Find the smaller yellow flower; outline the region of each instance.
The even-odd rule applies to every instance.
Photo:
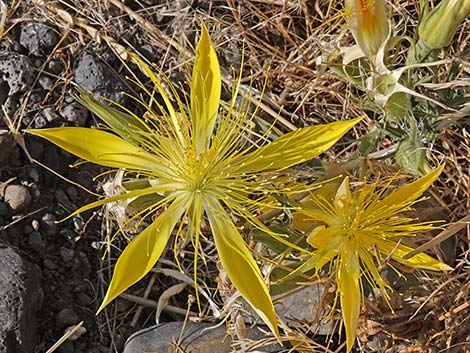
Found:
[[[339,296],[346,333],[347,351],[351,350],[355,339],[363,293],[363,277],[370,284],[379,288],[387,300],[386,290],[389,286],[380,275],[379,268],[390,258],[398,262],[412,267],[431,270],[452,270],[449,266],[423,253],[418,254],[408,259],[402,258],[414,249],[400,242],[402,238],[412,236],[419,232],[437,228],[428,222],[419,222],[415,219],[397,216],[403,212],[411,210],[413,205],[424,199],[420,197],[439,175],[443,169],[442,165],[421,178],[386,195],[387,186],[378,189],[377,184],[360,186],[351,192],[348,176],[345,178],[334,193],[328,184],[323,197],[320,189],[314,197],[309,198],[299,212],[312,221],[316,222],[316,226],[309,234],[307,240],[316,250],[311,256],[296,272],[304,272],[314,268],[317,274],[327,263],[332,263],[335,270],[335,280],[337,284],[337,296]]]
[[[346,17],[348,25],[357,43],[365,55],[369,56],[374,56],[380,47],[387,39],[389,32],[389,26],[384,1],[380,0],[345,0]]]

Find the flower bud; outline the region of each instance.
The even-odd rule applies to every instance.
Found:
[[[370,57],[376,54],[378,50],[387,38],[389,33],[389,24],[387,19],[385,5],[383,0],[345,0],[346,16],[348,25],[357,43],[362,50],[364,54]]]
[[[424,42],[430,49],[440,49],[450,45],[453,37],[458,27],[465,18],[469,16],[470,12],[470,0],[442,0],[433,10],[429,12],[425,18],[421,22],[418,28],[419,39]]]

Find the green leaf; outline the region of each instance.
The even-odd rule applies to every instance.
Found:
[[[158,164],[163,165],[157,157],[113,134],[96,129],[77,127],[62,127],[55,128],[32,130],[26,130],[24,131],[44,138],[55,144],[65,150],[87,161],[104,166],[116,168],[131,168],[141,170],[153,170],[158,169]]]
[[[131,115],[109,106],[97,100],[89,95],[82,93],[80,97],[76,97],[77,101],[83,105],[96,115],[108,125],[110,126],[112,130],[118,134],[127,141],[132,143],[137,146],[141,143],[138,135],[149,134],[149,128],[142,123],[139,119]]]
[[[234,167],[238,173],[244,173],[257,172],[272,169],[278,170],[285,169],[297,164],[308,161],[322,153],[332,146],[336,142],[350,129],[363,118],[358,118],[352,120],[323,124],[304,128],[285,134],[274,141],[257,149],[241,158]]]
[[[156,198],[160,198],[160,194],[159,196],[158,193],[166,192],[174,189],[172,186],[167,184],[165,184],[152,187],[150,187],[143,189],[134,190],[129,192],[99,200],[88,204],[78,209],[69,215],[65,218],[63,220],[69,219],[75,215],[89,210],[106,204],[120,201],[134,198],[138,198],[136,200],[143,196],[156,194],[155,195]],[[160,201],[157,199],[154,203]]]
[[[206,146],[212,134],[215,123],[220,102],[221,88],[221,75],[218,60],[206,27],[203,22],[201,35],[196,52],[196,58],[192,73],[191,86],[191,115],[194,131],[194,137],[199,149]]]
[[[177,198],[173,202],[165,211],[160,214],[156,220],[129,243],[120,256],[116,264],[111,282],[104,299],[97,313],[101,312],[109,303],[126,290],[145,276],[154,266],[160,257],[171,235],[173,229],[184,213],[187,206],[187,202],[185,198]]]
[[[207,200],[205,207],[205,211],[208,216],[218,253],[223,266],[233,284],[241,294],[250,304],[258,314],[270,328],[275,335],[279,338],[276,316],[269,292],[261,273],[256,263],[247,248],[240,234],[231,220],[230,217],[218,201]]]

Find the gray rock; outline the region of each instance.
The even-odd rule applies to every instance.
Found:
[[[44,265],[43,266],[49,270],[53,271],[57,269],[57,266],[54,261],[49,258],[45,259],[42,264]]]
[[[53,88],[54,84],[54,83],[51,78],[50,78],[46,76],[41,76],[39,79],[39,83],[44,90],[49,91]]]
[[[318,318],[326,313],[320,312],[325,309],[321,303],[324,287],[322,284],[313,284],[300,290],[297,290],[288,295],[283,294],[281,299],[277,301],[275,306],[276,312],[284,323],[285,322],[289,327],[304,327],[308,325],[312,331],[322,335],[328,334],[331,330],[330,323],[318,322]]]
[[[53,107],[47,107],[42,110],[42,114],[46,119],[49,123],[53,123],[61,119],[59,115]]]
[[[61,257],[64,262],[67,263],[71,262],[73,260],[75,253],[73,249],[70,249],[62,246],[59,250],[60,254]]]
[[[59,329],[63,329],[69,326],[71,326],[76,324],[80,321],[78,314],[71,308],[63,308],[57,315],[55,321],[56,327]]]
[[[200,322],[188,322],[185,324],[182,322],[174,322],[170,323],[166,323],[142,330],[134,334],[127,340],[123,353],[134,353],[149,352],[170,353],[175,352],[175,342],[181,351],[195,353],[226,353],[233,352],[232,347],[232,341],[227,333],[225,325],[219,325]],[[260,340],[267,337],[260,329],[256,327],[248,328],[248,337],[253,340]],[[285,347],[281,347],[277,344],[272,344],[256,348],[256,352],[278,352],[285,351]],[[242,349],[237,349],[236,351],[248,352],[250,350]]]
[[[80,104],[76,103],[72,103],[65,106],[61,113],[62,117],[68,122],[72,125],[77,126],[81,126],[81,127],[85,126],[89,115],[88,111],[85,107]]]
[[[45,246],[41,233],[37,231],[34,231],[29,234],[28,239],[28,246],[30,247],[39,254],[43,254],[44,250],[45,250]]]
[[[39,275],[36,269],[29,263],[25,261],[13,250],[8,248],[0,248],[0,294],[0,352],[15,352],[32,353],[35,345],[37,324],[36,319],[36,313],[40,305],[41,297],[41,290],[39,284]]]
[[[11,134],[4,132],[0,132],[0,162],[1,162],[7,159],[10,155],[14,147],[14,140]]]
[[[104,96],[118,102],[122,102],[124,97],[120,93],[123,89],[122,82],[118,80],[116,76],[109,68],[90,53],[85,53],[82,57],[74,73],[76,82],[81,88]]]
[[[0,82],[6,82],[9,87],[8,95],[10,96],[20,92],[24,92],[29,89],[33,81],[34,77],[33,65],[29,58],[23,55],[13,52],[7,53],[0,53]]]
[[[4,196],[4,200],[8,205],[14,214],[24,209],[28,206],[31,201],[32,197],[28,190],[28,188],[22,185],[9,185],[5,187]]]
[[[22,27],[19,41],[21,45],[29,51],[29,53],[37,56],[48,53],[58,42],[59,38],[55,31],[45,24],[41,23],[28,23]]]

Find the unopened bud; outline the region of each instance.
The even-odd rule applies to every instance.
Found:
[[[442,0],[422,21],[418,28],[419,39],[425,43],[430,49],[441,49],[451,44],[452,39],[456,32],[458,27],[466,17],[468,17],[470,13],[470,0]]]

